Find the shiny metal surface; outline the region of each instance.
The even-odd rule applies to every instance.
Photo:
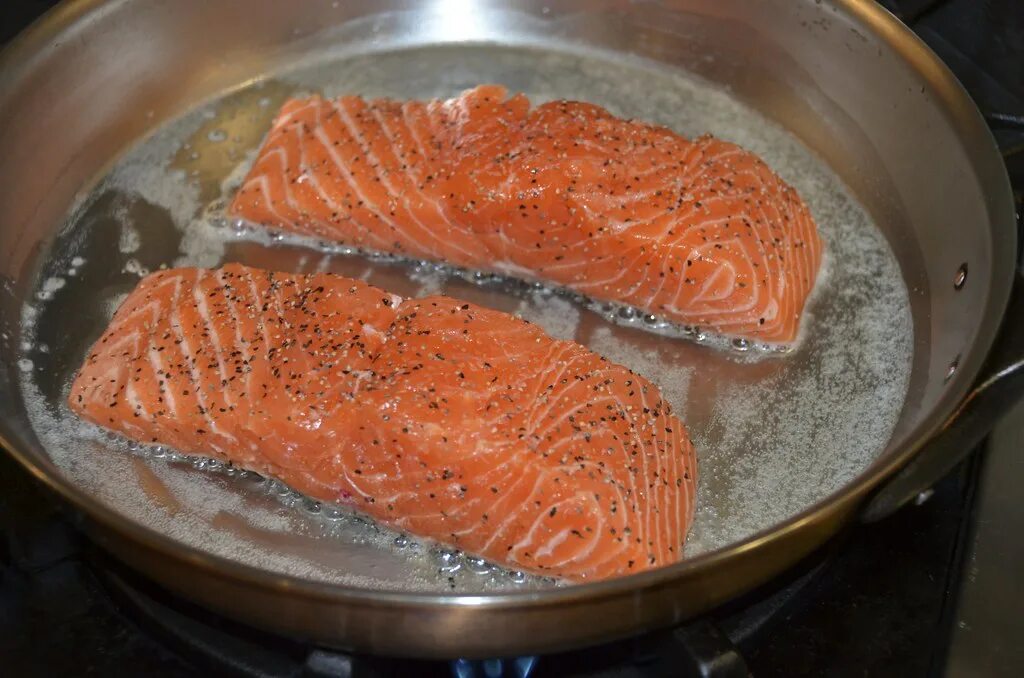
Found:
[[[1004,326],[992,350],[982,376],[954,412],[928,443],[926,452],[913,459],[880,489],[865,506],[861,515],[862,519],[869,521],[883,518],[951,470],[969,451],[973,450],[982,439],[1024,396],[1024,324],[1019,321],[1024,317],[1024,276],[1018,274],[1006,313]]]
[[[0,379],[3,440],[20,460],[87,514],[98,538],[120,557],[169,586],[210,607],[265,627],[360,650],[429,656],[508,654],[543,651],[596,642],[679,621],[755,586],[809,552],[851,518],[867,493],[913,456],[955,409],[976,376],[998,327],[1012,279],[1013,225],[1006,178],[990,137],[973,106],[942,66],[906,31],[869,2],[674,2],[627,5],[618,2],[504,3],[444,1],[387,5],[366,2],[250,3],[243,15],[232,2],[121,2],[65,4],[4,53],[0,77],[0,256],[3,363]],[[58,224],[75,200],[125,148],[159,123],[192,109],[197,103],[307,56],[368,49],[389,35],[417,44],[523,41],[538,44],[583,44],[662,62],[727,86],[733,93],[788,129],[828,162],[870,211],[895,251],[911,294],[916,349],[909,396],[888,452],[846,487],[792,519],[724,549],[643,576],[564,589],[481,595],[408,594],[323,584],[267,572],[189,549],[109,509],[64,479],[42,452],[19,400],[16,355],[21,307]],[[960,290],[950,282],[964,262],[971,274]]]
[[[23,393],[32,427],[59,470],[96,500],[193,548],[286,576],[379,589],[474,593],[549,585],[492,572],[417,544],[394,549],[400,537],[336,515],[335,510],[286,497],[284,508],[277,490],[254,478],[200,473],[189,463],[170,463],[146,449],[129,449],[81,424],[64,404],[71,373],[108,322],[118,298],[138,284],[139,270],[182,265],[215,266],[229,260],[285,271],[329,271],[369,282],[406,298],[441,293],[525,317],[559,338],[572,339],[655,380],[676,412],[681,412],[700,455],[700,493],[685,552],[689,557],[734,543],[798,514],[863,471],[885,449],[904,401],[912,358],[909,300],[897,262],[868,216],[850,200],[837,178],[787,133],[715,87],[645,63],[630,63],[619,54],[580,53],[543,46],[456,45],[395,49],[384,43],[371,55],[350,55],[273,75],[273,79],[239,89],[170,123],[120,157],[48,247],[23,330]],[[332,251],[330,247],[238,226],[223,212],[281,101],[295,91],[357,92],[416,98],[452,94],[475,82],[502,82],[537,99],[567,96],[599,103],[631,117],[659,121],[690,134],[711,131],[753,149],[792,180],[816,216],[829,247],[827,266],[805,319],[805,341],[784,356],[721,350],[611,322],[605,314],[531,286],[473,282],[450,272]]]

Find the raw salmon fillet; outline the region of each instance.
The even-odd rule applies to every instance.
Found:
[[[823,246],[812,217],[799,195],[752,153],[709,135],[690,140],[661,127],[617,118],[596,105],[558,100],[531,108],[525,95],[509,96],[504,88],[487,84],[446,101],[365,100],[358,97],[293,99],[284,105],[230,209],[234,215],[262,225],[374,251],[554,283],[592,298],[629,305],[667,320],[719,334],[771,343],[792,343],[820,265]]]
[[[69,393],[70,408],[82,417],[140,442],[168,445],[184,453],[212,457],[279,479],[315,499],[348,504],[386,525],[455,547],[510,568],[572,580],[611,578],[677,561],[695,508],[696,459],[684,427],[650,381],[569,341],[557,341],[527,321],[443,296],[406,300],[356,280],[329,274],[295,275],[230,265],[218,270],[176,269],[147,275],[119,308],[106,332],[92,348]]]

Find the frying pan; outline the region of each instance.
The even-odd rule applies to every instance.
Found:
[[[679,622],[752,589],[806,556],[852,521],[881,519],[926,488],[965,454],[1024,389],[1024,315],[1014,258],[1017,235],[1006,172],[978,111],[945,67],[900,23],[870,1],[718,0],[511,2],[440,0],[425,2],[166,0],[84,0],[61,4],[6,48],[0,64],[0,434],[4,448],[83,515],[85,526],[106,549],[163,585],[209,608],[260,627],[343,648],[410,656],[503,656],[579,647]],[[643,371],[674,397],[701,450],[701,504],[689,556],[679,564],[620,579],[572,586],[526,581],[421,545],[401,554],[407,538],[381,532],[249,474],[192,468],[210,465],[160,450],[128,450],[112,438],[75,428],[60,409],[66,383],[118,299],[143,269],[184,262],[211,266],[229,258],[277,269],[325,269],[363,276],[399,292],[434,286],[540,319]],[[332,253],[232,229],[218,211],[281,99],[309,88],[411,97],[442,95],[484,81],[500,81],[536,96],[583,98],[693,134],[710,130],[756,149],[808,198],[828,242],[830,262],[800,346],[790,354],[753,359],[612,324],[546,290],[472,286],[445,272]]]

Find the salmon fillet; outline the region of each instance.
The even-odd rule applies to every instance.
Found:
[[[231,265],[218,270],[176,269],[147,275],[119,308],[74,380],[68,400],[74,413],[139,442],[167,445],[184,453],[212,457],[278,479],[313,498],[346,504],[386,525],[460,549],[510,568],[572,580],[608,578],[678,561],[694,511],[696,459],[685,429],[650,381],[571,342],[555,340],[527,321],[443,296],[406,300],[359,281],[330,274],[294,275]]]
[[[531,108],[527,98],[487,84],[446,101],[365,100],[352,95],[331,101],[318,96],[288,101],[278,115],[249,174],[229,207],[232,214],[254,223],[368,250],[554,283],[594,299],[627,304],[664,319],[721,335],[775,343],[792,343],[821,262],[822,245],[812,216],[800,197],[753,153],[709,135],[690,140],[661,127],[617,118],[596,105],[559,100]]]

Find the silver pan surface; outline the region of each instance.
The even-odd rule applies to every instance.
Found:
[[[715,87],[641,61],[541,47],[461,46],[391,49],[384,44],[378,50],[280,73],[208,104],[154,133],[117,162],[67,223],[42,263],[34,299],[26,308],[33,332],[25,336],[23,388],[36,431],[61,472],[115,509],[197,548],[288,575],[389,589],[472,590],[507,583],[507,577],[473,576],[485,568],[342,514],[338,509],[305,501],[257,477],[204,473],[217,464],[170,462],[163,450],[129,450],[74,418],[64,404],[71,377],[121,298],[146,272],[165,266],[216,266],[228,260],[284,271],[329,271],[360,278],[399,294],[417,296],[440,292],[525,316],[558,337],[574,339],[655,381],[683,417],[700,452],[700,492],[689,552],[697,553],[732,543],[796,514],[833,492],[866,468],[888,443],[906,394],[912,358],[912,326],[908,295],[897,263],[881,233],[826,166],[785,131]],[[800,190],[819,223],[828,247],[826,269],[804,327],[805,340],[785,356],[699,345],[646,332],[643,320],[626,328],[547,290],[492,282],[477,285],[429,266],[411,266],[339,254],[232,223],[223,212],[282,98],[302,90],[413,98],[450,95],[479,82],[498,82],[537,98],[567,97],[601,103],[621,115],[656,121],[686,134],[711,132],[755,150]]]
[[[4,203],[10,302],[5,308],[13,387],[3,404],[18,411],[19,431],[57,476],[119,520],[158,535],[185,554],[275,578],[352,594],[391,592],[422,603],[460,606],[482,598],[536,600],[557,583],[515,573],[382,529],[333,507],[298,496],[278,483],[166,450],[134,446],[76,420],[64,404],[70,379],[121,299],[146,272],[169,266],[215,266],[230,260],[281,271],[335,271],[408,296],[441,292],[524,316],[645,375],[661,387],[691,431],[701,461],[698,509],[686,556],[698,565],[814,510],[884,466],[954,403],[979,363],[994,325],[990,315],[1006,298],[990,286],[1007,272],[987,223],[965,232],[956,220],[986,217],[985,195],[964,146],[936,149],[954,164],[918,181],[927,190],[963,182],[941,211],[914,193],[892,145],[899,143],[896,126],[852,116],[828,82],[750,24],[762,12],[742,3],[625,10],[612,3],[587,9],[444,2],[377,12],[356,4],[314,3],[317,8],[291,14],[264,2],[252,18],[232,15],[229,3],[191,3],[181,16],[102,3],[72,26],[85,33],[118,11],[148,26],[162,17],[169,22],[149,45],[124,37],[136,57],[151,59],[165,79],[148,78],[142,66],[130,82],[97,82],[96,97],[131,86],[110,99],[116,114],[90,98],[77,131],[90,162],[71,161],[77,184],[41,160],[51,187],[24,180],[46,205],[34,212]],[[458,275],[438,267],[369,257],[234,224],[223,212],[279,106],[288,96],[310,92],[415,98],[446,96],[489,81],[526,93],[535,101],[566,97],[599,103],[620,115],[663,124],[685,135],[712,133],[754,150],[798,190],[808,203],[827,243],[826,265],[803,326],[802,341],[787,354],[774,354],[657,335],[639,319],[614,318],[543,287]],[[805,40],[830,30],[857,59],[885,44],[848,10],[794,4],[783,11]],[[916,105],[933,117],[924,122],[952,129],[927,84],[892,101],[893,117]],[[224,27],[222,47],[202,44],[184,29],[201,27],[203,18]],[[266,41],[265,51],[238,27],[225,27],[229,15]],[[968,260],[972,284],[958,290],[952,280]],[[0,168],[8,182],[15,177],[13,153]],[[110,132],[119,115],[131,122]]]

